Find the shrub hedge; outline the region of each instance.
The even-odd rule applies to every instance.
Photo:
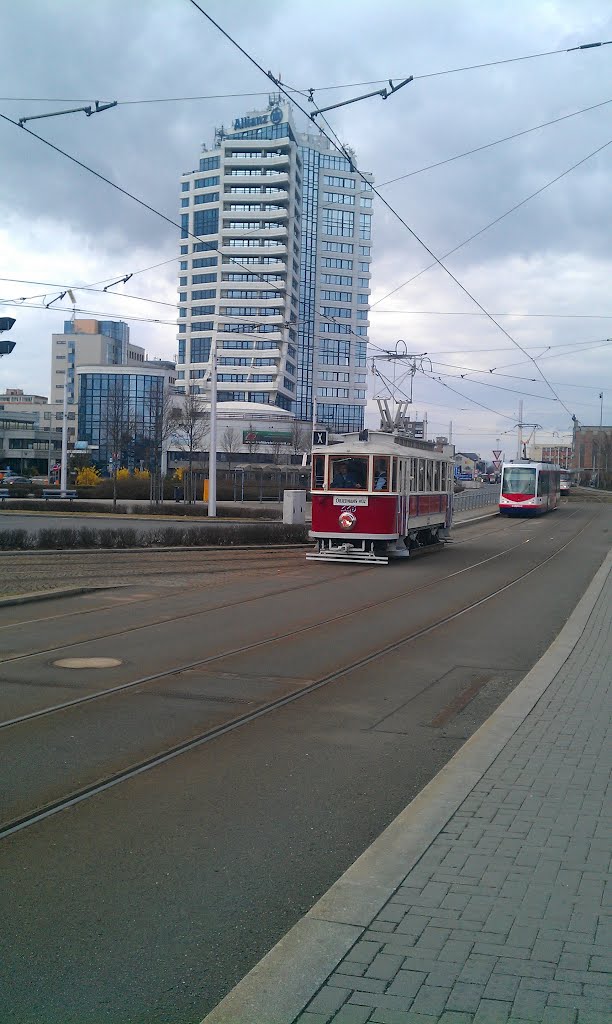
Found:
[[[119,505],[114,509],[109,504],[88,500],[78,500],[68,501],[60,499],[39,500],[33,499],[25,500],[21,499],[8,499],[10,503],[3,506],[12,511],[63,512],[106,514],[123,514],[151,516],[158,515],[167,515],[179,517],[207,519],[206,507],[202,505],[192,505],[167,501],[162,505],[144,505],[137,506]],[[217,506],[217,518],[276,520],[282,518],[282,505],[275,509],[246,507],[238,503],[230,507]]]
[[[237,525],[205,526],[197,528],[187,528],[162,524],[157,528],[145,531],[130,527],[106,528],[46,528],[34,533],[21,529],[0,530],[0,550],[120,549],[132,548],[224,546],[257,545],[268,546],[306,543],[308,539],[307,526],[270,523],[242,523]]]

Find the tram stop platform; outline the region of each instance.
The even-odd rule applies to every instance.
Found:
[[[517,1024],[608,1024],[612,1019],[612,883],[610,873],[612,842],[610,691],[612,687],[612,551],[554,643],[508,698],[347,872],[205,1019],[205,1024]]]

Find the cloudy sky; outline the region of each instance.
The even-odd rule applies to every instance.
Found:
[[[385,349],[404,339],[409,350],[429,355],[414,380],[414,412],[427,412],[432,433],[446,432],[451,419],[457,447],[489,456],[497,437],[507,454],[514,454],[518,401],[523,398],[525,422],[541,424],[537,438],[567,436],[573,412],[582,423],[598,423],[602,389],[604,422],[612,422],[612,261],[612,143],[612,123],[612,46],[441,74],[435,73],[612,39],[612,10],[607,0],[429,0],[233,1],[205,0],[200,4],[264,66],[296,89],[312,89],[320,106],[377,88],[356,84],[415,76],[415,81],[384,102],[377,97],[329,113],[330,126],[356,151],[359,167],[372,172],[391,211],[376,199],[370,342]],[[28,127],[171,218],[179,219],[179,174],[196,166],[202,142],[211,143],[213,128],[267,102],[267,80],[186,0],[26,0],[3,8],[0,112],[13,120],[94,101],[120,100],[120,106],[87,119],[83,114],[28,123]],[[82,315],[128,319],[133,340],[159,358],[175,354],[177,230],[10,123],[0,119],[0,297],[4,302],[35,295],[28,303],[3,305],[2,314],[16,316],[14,354],[0,361],[0,385],[49,394],[50,334],[61,329],[71,310],[37,309],[72,285]],[[506,336],[438,265],[405,284],[433,261],[406,225],[440,258],[559,176],[564,176],[444,260],[449,270],[510,335]],[[110,282],[130,272],[135,276],[112,295],[82,290],[82,286]],[[567,119],[453,161],[449,158],[559,118]],[[306,118],[296,109],[297,125],[307,128]],[[380,363],[382,374],[392,376],[392,366]]]

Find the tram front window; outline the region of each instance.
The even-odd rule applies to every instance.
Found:
[[[344,490],[365,489],[367,485],[368,457],[357,457],[351,458],[331,457],[330,464],[331,489]]]
[[[535,495],[535,486],[536,472],[534,468],[528,467],[513,467],[504,469],[502,493],[530,495]]]

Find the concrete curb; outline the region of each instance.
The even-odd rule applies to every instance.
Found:
[[[67,597],[95,592],[108,589],[115,589],[119,585],[113,584],[108,586],[102,585],[98,585],[87,587],[74,587],[38,592],[33,592],[4,598],[0,598],[0,607],[4,607],[41,601],[56,598]]]
[[[582,636],[612,566],[611,550],[555,641],[505,701],[404,810],[313,907],[204,1019],[201,1024],[291,1024],[312,998],[420,858],[481,778],[548,688]]]

